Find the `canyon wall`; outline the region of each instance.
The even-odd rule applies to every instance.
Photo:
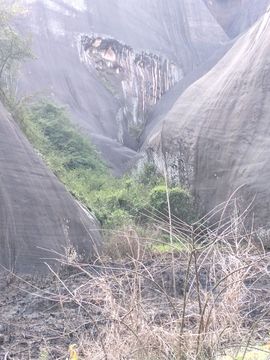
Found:
[[[23,0],[28,11],[27,22],[24,17],[17,23],[19,31],[32,33],[33,49],[36,59],[25,66],[19,86],[20,92],[26,96],[36,94],[49,97],[67,107],[73,120],[85,134],[89,136],[115,174],[122,174],[138,157],[137,151],[139,146],[138,138],[145,127],[151,120],[151,111],[166,93],[206,61],[228,41],[228,37],[212,15],[203,0],[158,0],[154,2],[149,0],[100,0],[71,2],[62,0]],[[84,50],[87,42],[97,44],[102,39],[100,45],[95,48]],[[106,55],[103,48],[107,49]]]

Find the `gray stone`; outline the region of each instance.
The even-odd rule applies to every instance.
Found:
[[[98,230],[99,226],[92,216],[77,203],[53,174],[46,166],[23,135],[18,126],[0,104],[0,132],[1,136],[0,147],[0,240],[1,247],[0,252],[0,272],[3,268],[22,273],[44,273],[49,270],[44,263],[55,264],[54,259],[66,254],[70,248],[75,250],[79,258],[89,259],[95,254],[101,242],[101,238]]]
[[[229,36],[232,38],[237,36],[241,33],[245,31],[262,16],[265,12],[269,4],[269,0],[252,1],[250,0],[204,0],[209,9],[213,15]]]
[[[212,70],[192,85],[181,95],[168,113],[164,117],[162,126],[156,127],[149,138],[147,146],[155,152],[157,158],[160,157],[161,145],[168,161],[170,176],[174,179],[191,187],[204,213],[210,211],[218,204],[228,200],[235,190],[242,187],[237,195],[243,198],[243,208],[247,207],[253,200],[252,213],[254,210],[257,225],[269,225],[270,197],[270,189],[269,185],[270,171],[269,151],[270,145],[270,124],[269,120],[270,110],[270,65],[269,61],[270,53],[270,10],[246,33],[236,41],[234,45]]]
[[[36,92],[51,96],[57,101],[68,106],[73,120],[90,137],[100,150],[104,158],[116,174],[122,174],[137,157],[138,144],[133,140],[144,130],[140,127],[150,119],[144,117],[141,122],[142,112],[134,110],[144,108],[140,89],[134,88],[142,81],[130,81],[130,74],[127,83],[134,87],[125,97],[119,89],[117,79],[108,72],[98,72],[95,66],[90,66],[80,43],[84,35],[104,38],[104,42],[123,44],[118,53],[125,47],[130,48],[133,54],[147,53],[167,60],[167,64],[175,64],[178,73],[186,76],[224,46],[229,38],[211,14],[203,0],[155,0],[115,0],[68,1],[60,0],[51,1],[43,0],[24,0],[29,12],[27,22],[24,17],[16,24],[21,31],[33,33],[33,49],[37,59],[26,64],[20,84],[21,93],[25,96]],[[162,84],[151,77],[149,72],[144,71],[145,79],[155,86]],[[160,76],[174,84],[180,77],[175,76],[171,81],[164,74]],[[155,94],[149,104],[154,105],[157,99]],[[162,92],[164,96],[164,89],[168,90],[169,86],[162,86]],[[123,71],[130,72],[127,65]],[[132,126],[129,125],[132,118]]]

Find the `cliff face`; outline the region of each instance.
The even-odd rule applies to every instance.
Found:
[[[189,87],[177,101],[169,113],[165,116],[163,126],[153,132],[148,149],[156,161],[160,160],[162,151],[167,160],[171,178],[175,181],[183,183],[190,187],[194,192],[203,211],[209,211],[218,204],[226,200],[237,188],[242,187],[238,194],[242,196],[246,207],[253,200],[253,209],[256,215],[256,222],[260,225],[269,225],[270,196],[269,187],[270,162],[267,154],[269,150],[270,128],[269,116],[270,112],[270,44],[268,40],[270,36],[270,10],[268,10],[262,19],[236,42],[232,48],[209,73]]]
[[[25,67],[22,80],[19,85],[21,92],[25,95],[37,92],[52,97],[62,104],[66,104],[71,112],[73,119],[98,147],[109,165],[116,174],[122,173],[137,156],[138,138],[146,125],[151,119],[150,113],[160,99],[168,90],[206,61],[227,42],[228,38],[224,31],[211,14],[203,0],[158,0],[154,2],[149,0],[101,0],[72,2],[61,0],[23,0],[29,12],[27,23],[24,18],[17,26],[23,32],[30,31],[33,35],[33,45],[37,59]]]
[[[81,57],[83,62],[88,66],[90,71],[95,69],[104,85],[119,102],[120,106],[116,116],[117,120],[118,131],[117,140],[121,143],[131,147],[133,139],[135,149],[139,148],[136,143],[145,127],[147,116],[150,110],[161,98],[164,94],[183,78],[183,72],[171,61],[158,55],[141,51],[137,53],[130,47],[121,43],[114,39],[105,38],[94,36],[91,37],[84,35],[81,40],[82,44]]]
[[[49,269],[43,264],[46,262],[51,264],[56,262],[49,259],[58,258],[62,255],[87,259],[94,255],[100,245],[101,239],[98,231],[96,230],[99,226],[93,218],[76,202],[52,173],[46,167],[25,138],[18,127],[0,104],[0,205],[0,271],[3,271],[2,266],[9,270],[22,273],[36,273],[45,274]]]

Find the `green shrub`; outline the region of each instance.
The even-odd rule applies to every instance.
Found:
[[[169,196],[171,215],[174,217],[186,221],[190,221],[192,214],[192,200],[190,194],[185,189],[178,187],[174,187],[167,190],[166,187],[165,185],[160,185],[153,188],[150,193],[150,206],[160,214],[167,216],[168,214],[168,200],[167,192],[168,190]]]
[[[51,155],[53,151],[59,156],[63,157],[63,166],[68,170],[73,170],[78,168],[105,171],[105,166],[100,159],[96,151],[89,141],[72,126],[69,120],[64,108],[59,107],[49,102],[41,101],[25,111],[23,122],[23,124],[27,134],[32,142],[40,148],[41,144],[43,144],[42,150],[44,150]],[[39,142],[37,144],[37,137],[39,138]]]

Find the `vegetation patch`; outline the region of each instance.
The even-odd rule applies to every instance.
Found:
[[[127,175],[121,178],[116,178],[111,175],[106,165],[101,159],[96,149],[84,135],[75,127],[71,123],[65,109],[47,100],[42,100],[33,104],[21,106],[16,115],[28,139],[41,154],[46,162],[59,179],[65,184],[67,188],[75,197],[86,205],[96,216],[104,228],[114,229],[123,225],[135,224],[144,225],[150,222],[154,217],[167,216],[168,212],[168,206],[166,196],[166,189],[162,177],[158,175],[153,165],[145,165],[139,174],[135,176]],[[177,217],[187,221],[190,217],[192,204],[190,195],[186,190],[177,187],[169,190],[172,214]]]

